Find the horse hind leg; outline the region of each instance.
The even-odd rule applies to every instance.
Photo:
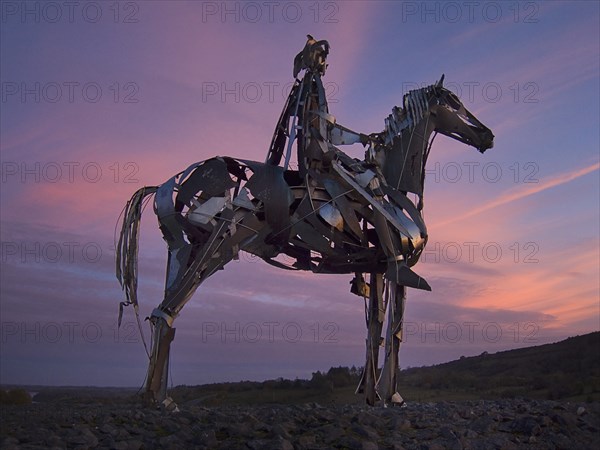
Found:
[[[152,343],[146,383],[146,396],[151,402],[162,405],[169,410],[175,410],[176,406],[167,394],[170,345],[174,338],[175,334],[173,323],[177,315],[175,307],[185,302],[193,293],[198,285],[186,283],[186,277],[186,267],[190,257],[191,245],[186,243],[184,246],[169,252],[168,258],[164,299],[158,307],[154,309],[149,319],[152,327]],[[180,264],[182,259],[186,260],[184,264]]]
[[[233,259],[240,243],[255,232],[248,227],[241,227],[236,230],[230,226],[235,215],[232,210],[225,210],[215,226],[210,236],[195,255],[191,254],[192,245],[189,244],[169,253],[169,262],[167,272],[167,278],[164,301],[153,312],[150,319],[153,326],[153,342],[146,386],[146,394],[155,403],[160,404],[172,411],[176,406],[171,398],[167,396],[168,368],[170,345],[174,337],[175,330],[172,326],[173,322],[187,302],[202,282]],[[251,216],[247,215],[239,218],[242,224]]]
[[[154,309],[150,317],[150,322],[152,326],[152,346],[146,384],[146,395],[152,402],[162,405],[168,409],[175,409],[176,406],[167,394],[170,345],[175,335],[174,320],[201,283],[213,273],[209,269],[216,265],[224,265],[227,261],[215,261],[214,254],[216,250],[214,245],[205,244],[202,249],[196,256],[192,255],[192,244],[187,243],[177,249],[169,250],[164,299],[158,307]]]
[[[150,318],[153,330],[152,335],[152,346],[146,384],[146,397],[153,403],[160,404],[169,410],[173,410],[177,407],[167,395],[168,375],[170,345],[174,338],[175,330],[172,326],[173,318],[167,320],[158,314],[156,309]]]

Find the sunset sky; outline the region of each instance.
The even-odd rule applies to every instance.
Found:
[[[114,274],[114,232],[121,210],[133,192],[144,185],[158,185],[195,162],[220,154],[263,161],[292,80],[292,60],[304,45],[307,33],[330,42],[329,67],[324,78],[331,113],[345,126],[366,133],[382,131],[385,118],[408,90],[436,82],[444,72],[446,84],[496,136],[495,147],[484,154],[444,137],[437,137],[428,162],[424,213],[430,241],[415,271],[430,282],[432,293],[408,289],[405,338],[400,355],[401,367],[427,365],[473,355],[551,342],[600,329],[599,101],[599,2],[165,2],[2,2],[0,29],[1,258],[0,343],[0,384],[140,386],[148,364],[131,309],[126,309],[120,332],[116,327],[119,302],[124,298]],[[171,360],[171,384],[305,377],[332,366],[364,364],[366,330],[363,300],[349,293],[350,277],[278,270],[244,254],[202,285],[177,320]],[[150,206],[144,214],[140,247],[140,301],[143,320],[161,302],[167,253]],[[343,148],[352,157],[363,158],[362,146]]]

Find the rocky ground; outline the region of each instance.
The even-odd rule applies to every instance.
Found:
[[[191,404],[182,405],[182,412],[175,414],[141,407],[133,402],[73,404],[38,403],[22,406],[1,406],[0,442],[2,449],[65,448],[151,449],[155,448],[242,449],[310,449],[333,448],[364,449],[510,449],[514,448],[543,449],[573,449],[600,448],[600,403],[582,404],[512,399],[493,401],[422,403],[412,403],[403,408],[389,408],[348,405],[323,406],[318,404],[223,407],[209,408]]]

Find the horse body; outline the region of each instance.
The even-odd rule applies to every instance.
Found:
[[[277,125],[265,163],[218,156],[195,164],[159,186],[139,189],[127,205],[117,251],[117,275],[125,290],[128,304],[133,304],[137,312],[137,244],[142,208],[146,197],[155,193],[154,209],[169,252],[164,300],[152,313],[153,336],[146,390],[152,400],[166,405],[171,402],[166,393],[170,341],[174,338],[173,321],[201,283],[243,251],[256,255],[272,265],[291,270],[309,270],[316,273],[355,274],[351,291],[368,299],[367,316],[368,329],[366,362],[358,392],[365,392],[367,403],[373,404],[379,395],[386,402],[401,402],[396,382],[406,287],[431,290],[427,282],[411,270],[427,243],[427,230],[422,217],[424,170],[433,132],[440,132],[484,151],[492,145],[493,134],[468,112],[451,92],[443,88],[442,82],[405,94],[402,108],[394,108],[382,132],[365,135],[340,126],[329,113],[321,80],[329,47],[326,41],[311,42],[296,58],[296,68],[307,69],[302,80],[296,80]],[[367,148],[365,161],[353,160],[336,146],[362,142]],[[379,377],[377,373],[378,352],[386,309],[389,313],[384,366]],[[298,170],[289,170],[292,143],[297,148]],[[286,264],[275,258],[281,254],[288,255]],[[411,201],[407,193],[413,193],[419,201]],[[363,274],[369,274],[369,282],[365,281]]]

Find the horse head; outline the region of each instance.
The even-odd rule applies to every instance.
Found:
[[[379,166],[388,184],[399,191],[416,193],[419,197],[418,209],[422,210],[422,200],[425,175],[425,165],[433,140],[429,137],[434,133],[439,133],[476,148],[482,153],[493,146],[494,135],[489,128],[484,125],[463,105],[455,94],[443,86],[443,74],[441,79],[433,85],[410,91],[403,96],[402,107],[394,107],[391,114],[385,119],[385,128],[381,133],[370,134],[369,139],[371,144],[367,152],[366,159]]]
[[[441,134],[445,135],[476,148],[482,153],[493,147],[494,136],[491,130],[483,124],[464,106],[456,95],[451,91],[443,87],[443,83],[444,75],[433,88],[433,104],[430,105],[430,114],[434,119],[436,124],[435,131]]]

